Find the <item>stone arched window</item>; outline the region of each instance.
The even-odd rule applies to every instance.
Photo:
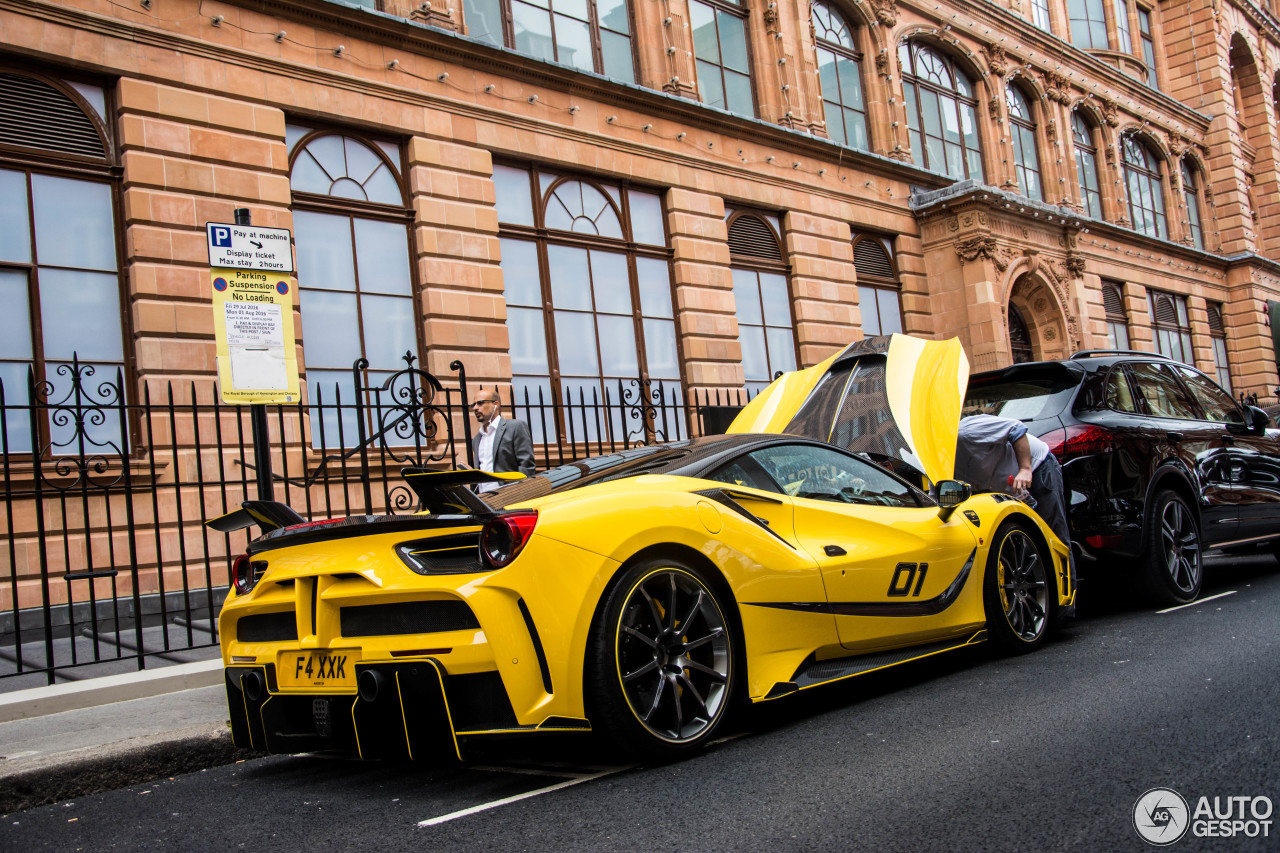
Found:
[[[981,151],[976,115],[977,103],[972,82],[950,57],[919,41],[904,41],[900,46],[899,53],[910,142],[916,162],[929,170],[947,175],[958,180],[969,178],[984,180]]]
[[[1187,364],[1194,364],[1191,333],[1185,296],[1153,290],[1148,290],[1148,298],[1157,352]]]
[[[899,333],[903,331],[899,280],[891,252],[891,242],[875,235],[855,234],[853,240],[854,263],[858,286],[863,332],[865,336]]]
[[[1207,308],[1207,318],[1214,356],[1216,375],[1219,385],[1229,394],[1233,392],[1231,381],[1226,341],[1226,331],[1222,305],[1218,303],[1208,303]]]
[[[1037,145],[1035,117],[1027,97],[1017,84],[1011,83],[1006,87],[1006,97],[1010,126],[1009,131],[1013,151],[1016,180],[1020,191],[1031,199],[1044,200],[1044,190]]]
[[[331,408],[332,403],[352,404],[357,393],[351,366],[360,357],[369,363],[363,381],[369,386],[381,384],[389,374],[405,367],[404,354],[421,357],[408,224],[412,219],[401,184],[399,147],[392,143],[291,125],[285,129],[291,164],[290,174],[304,359],[312,410],[312,443],[324,447],[354,446],[358,436],[354,410]]]
[[[597,440],[600,432],[617,440],[643,437],[645,428],[638,409],[619,406],[621,393],[635,399],[637,382],[649,382],[649,390],[675,402],[681,400],[681,373],[674,316],[675,303],[661,197],[654,191],[625,184],[585,179],[521,165],[495,164],[494,174],[514,403],[590,405],[610,400],[612,407],[600,418],[570,423],[531,422],[535,441],[554,440],[545,432],[555,427],[567,440]]]
[[[1199,178],[1199,171],[1188,157],[1184,157],[1181,162],[1181,177],[1184,200],[1187,214],[1186,227],[1188,236],[1195,247],[1204,250],[1204,245],[1201,210],[1201,188]]]
[[[816,40],[816,52],[828,135],[834,141],[853,148],[866,149],[870,148],[861,69],[861,53],[857,47],[854,31],[844,16],[825,0],[814,0],[811,14]]]
[[[745,0],[689,0],[689,13],[692,30],[699,97],[703,103],[742,115],[751,116],[755,114]]]
[[[627,0],[467,0],[463,0],[463,17],[467,35],[494,45],[508,47],[524,54],[629,82],[636,81],[632,45],[633,26]]]
[[[34,436],[28,412],[20,408],[29,404],[28,370],[34,373],[38,397],[47,402],[91,409],[99,405],[120,405],[116,383],[126,368],[126,339],[122,309],[121,244],[116,225],[120,202],[118,163],[111,135],[109,93],[95,83],[33,74],[19,68],[0,68],[0,145],[4,150],[0,173],[0,316],[0,377],[7,405],[5,445],[10,453],[64,454],[99,453],[118,458],[128,444],[118,418],[71,418],[65,412],[36,424]]]
[[[781,248],[779,220],[776,216],[752,211],[730,211],[728,217],[728,235],[736,311],[746,388],[757,392],[768,385],[777,373],[796,370],[797,354],[794,333],[794,320],[788,279],[789,269]]]
[[[1072,135],[1078,184],[1082,204],[1089,215],[1097,219],[1102,219],[1103,215],[1098,162],[1097,128],[1084,114],[1080,109],[1072,111]]]
[[[1104,281],[1102,285],[1104,312],[1109,346],[1113,349],[1122,350],[1129,349],[1128,320],[1123,298],[1123,287],[1122,283]]]
[[[1163,180],[1159,161],[1148,145],[1135,134],[1126,134],[1121,141],[1123,167],[1130,219],[1135,230],[1153,237],[1168,239],[1168,231]]]

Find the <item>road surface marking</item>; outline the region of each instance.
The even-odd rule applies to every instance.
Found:
[[[559,790],[585,782],[592,781],[625,770],[631,769],[631,766],[614,768],[590,775],[573,778],[557,784],[482,804],[419,822],[417,826],[424,827],[439,824],[537,796]]]
[[[1185,608],[1194,606],[1230,595],[1234,594],[1238,591],[1233,590],[1204,598],[1198,600],[1190,603],[1157,611],[1158,614],[1162,614],[1167,613]]]

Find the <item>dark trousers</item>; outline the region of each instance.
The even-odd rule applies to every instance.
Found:
[[[1071,548],[1071,538],[1066,513],[1064,480],[1061,467],[1055,456],[1050,453],[1033,472],[1031,484],[1029,490],[1031,496],[1036,502],[1035,510],[1054,532],[1069,547],[1069,566],[1073,587],[1076,579],[1074,552]]]

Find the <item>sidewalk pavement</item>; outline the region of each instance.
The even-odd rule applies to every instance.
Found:
[[[231,762],[256,755],[249,751],[236,749],[231,742],[221,660],[209,660],[0,694],[0,814]]]

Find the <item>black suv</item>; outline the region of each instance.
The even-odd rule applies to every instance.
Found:
[[[1132,565],[1154,598],[1172,604],[1193,601],[1202,589],[1202,549],[1280,545],[1280,431],[1266,429],[1270,418],[1259,408],[1240,405],[1199,370],[1156,354],[1126,351],[1087,351],[1063,361],[1026,363],[970,377],[965,414],[987,413],[1021,420],[1050,447],[1063,466],[1073,543],[1084,560],[1081,573],[1089,573],[1089,563],[1101,560],[1116,571]]]

